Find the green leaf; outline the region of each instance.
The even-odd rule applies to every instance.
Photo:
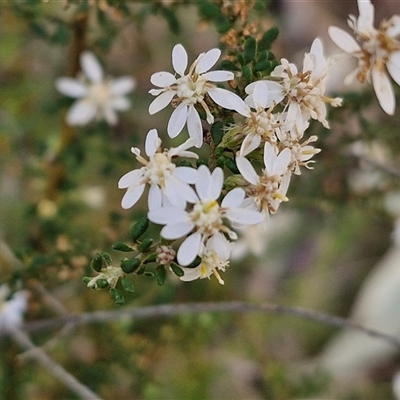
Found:
[[[145,238],[138,246],[138,250],[141,252],[145,252],[149,250],[150,247],[153,242],[153,239],[151,238]]]
[[[145,217],[141,217],[132,228],[130,234],[132,241],[136,242],[139,238],[141,236],[145,233],[149,226],[149,220]]]
[[[103,259],[100,253],[96,253],[92,261],[91,260],[91,265],[92,269],[96,271],[96,272],[100,272],[103,266]]]
[[[258,62],[253,68],[253,72],[258,72],[262,71],[269,70],[271,66],[272,65],[270,61],[266,60],[264,61]]]
[[[131,252],[135,250],[130,246],[123,242],[118,242],[114,244],[113,243],[112,248],[115,250],[125,252]]]
[[[194,268],[198,266],[201,262],[201,258],[198,256],[196,256],[195,260],[190,264],[187,266],[185,267],[188,268]]]
[[[201,165],[208,165],[207,161],[203,159],[200,158],[196,160],[196,166],[199,167]]]
[[[244,47],[244,53],[243,51],[244,56],[244,60],[246,64],[247,64],[254,60],[256,53],[256,39],[251,36],[246,39]]]
[[[111,298],[116,304],[120,305],[124,304],[125,300],[123,295],[121,291],[117,289],[113,288],[115,289],[110,289],[110,294]]]
[[[171,269],[175,275],[178,275],[176,276],[180,277],[184,275],[184,271],[176,264],[175,263],[171,263],[170,265]]]
[[[172,33],[178,35],[180,32],[180,28],[178,20],[175,14],[171,9],[167,7],[163,7],[162,9],[161,7],[161,13],[166,20],[169,28]]]
[[[160,267],[157,267],[155,274],[158,285],[160,285],[160,286],[164,284],[166,279],[166,271],[164,267],[162,266],[158,266]]]
[[[136,258],[132,258],[134,259],[125,259],[121,261],[121,269],[126,273],[132,273],[137,270],[140,266],[140,260]]]
[[[178,166],[182,166],[189,167],[193,168],[193,165],[187,160],[180,160],[177,164]]]
[[[235,174],[240,174],[240,171],[238,169],[235,161],[228,157],[226,157],[225,162],[228,169]]]
[[[216,4],[207,2],[204,2],[200,4],[199,8],[199,12],[201,16],[207,19],[216,19],[217,17],[221,12],[219,8]]]
[[[97,279],[96,282],[96,286],[101,289],[103,289],[109,286],[109,284],[107,280],[105,279]]]
[[[70,38],[69,37],[70,35],[69,30],[63,23],[59,23],[55,31],[51,37],[51,42],[58,44],[66,44],[68,43]]]
[[[273,43],[277,38],[279,34],[279,29],[276,27],[274,27],[265,32],[260,40],[258,44],[258,47],[259,51],[264,50],[269,50],[272,46]]]
[[[222,121],[216,121],[211,127],[210,132],[211,130],[211,136],[214,143],[217,147],[221,142],[223,137],[224,132],[223,129],[223,125]]]
[[[101,256],[103,260],[103,267],[105,262],[106,266],[112,265],[111,264],[112,260],[110,255],[108,253],[104,252],[100,254],[102,255]]]
[[[249,82],[253,81],[252,80],[252,71],[250,67],[244,64],[242,72],[245,79]]]
[[[221,63],[221,67],[223,70],[236,71],[240,71],[241,69],[233,62],[229,60],[223,60]]]
[[[125,291],[129,293],[133,293],[134,291],[134,287],[131,281],[127,278],[122,278],[121,281],[122,286]]]
[[[228,31],[231,27],[231,23],[227,17],[224,14],[220,13],[217,17],[215,21],[216,23],[216,28],[219,34],[220,33],[224,33]]]

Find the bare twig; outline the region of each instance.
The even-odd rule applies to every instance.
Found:
[[[400,171],[392,165],[386,163],[382,163],[369,156],[365,154],[356,154],[352,153],[352,155],[359,159],[359,160],[368,164],[372,166],[377,169],[384,171],[384,172],[397,178],[400,178]]]
[[[102,399],[98,396],[87,387],[81,383],[61,366],[50,358],[43,350],[38,347],[36,347],[25,332],[17,328],[13,328],[9,327],[8,329],[10,337],[14,340],[25,350],[26,350],[29,357],[35,360],[45,368],[54,376],[67,386],[72,391],[83,399],[88,400],[100,400]]]
[[[145,318],[166,317],[185,314],[196,314],[206,312],[213,312],[224,313],[228,312],[249,313],[269,313],[289,315],[318,322],[327,325],[343,328],[357,330],[373,337],[383,340],[400,349],[400,339],[392,335],[365,327],[355,322],[346,319],[315,311],[297,307],[293,307],[270,304],[254,304],[243,302],[234,301],[230,302],[208,303],[167,304],[134,308],[126,308],[118,310],[108,311],[99,311],[88,313],[84,313],[76,316],[60,317],[46,320],[31,322],[24,327],[30,331],[36,331],[48,328],[53,328],[62,324],[69,323],[77,325],[82,325],[99,322],[103,323],[115,321],[124,318],[133,318],[138,319]]]

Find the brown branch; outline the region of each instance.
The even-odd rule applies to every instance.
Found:
[[[53,360],[40,348],[36,347],[25,332],[17,328],[7,327],[9,336],[25,350],[27,355],[36,361],[50,372],[55,377],[73,392],[85,400],[100,400],[102,399],[98,396],[87,387],[81,383],[61,366]]]
[[[72,316],[55,318],[39,321],[30,322],[24,327],[29,331],[35,331],[52,328],[67,323],[78,325],[83,325],[93,323],[102,323],[115,321],[126,317],[138,319],[161,317],[167,317],[185,314],[197,314],[207,312],[211,312],[224,313],[228,312],[245,313],[271,313],[283,315],[289,315],[318,322],[326,325],[349,329],[357,330],[367,335],[383,340],[400,349],[400,338],[372,329],[363,326],[353,321],[316,311],[296,307],[284,306],[272,304],[254,304],[236,301],[230,302],[208,303],[201,302],[197,303],[169,304],[132,308],[126,308],[118,310],[108,311],[98,311]]]

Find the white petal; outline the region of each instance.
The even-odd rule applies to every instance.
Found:
[[[332,41],[341,49],[345,52],[351,54],[360,51],[360,47],[356,40],[348,33],[342,29],[331,25],[328,29],[329,35]]]
[[[223,107],[230,110],[235,110],[240,114],[244,116],[249,116],[249,112],[248,108],[243,100],[239,96],[234,93],[224,89],[215,87],[217,88],[208,89],[208,93],[214,102]]]
[[[225,261],[229,259],[231,247],[228,241],[222,233],[218,232],[217,232],[208,240],[206,245],[207,251],[214,251],[218,256],[221,261]]]
[[[145,141],[145,151],[148,157],[150,157],[154,155],[161,144],[161,141],[158,135],[158,133],[156,129],[151,129],[147,134]]]
[[[399,35],[400,35],[400,15],[393,15],[388,22],[390,22],[391,23],[387,30],[386,31],[387,35],[391,36],[393,38]]]
[[[200,117],[197,111],[192,104],[188,108],[187,120],[187,124],[188,132],[190,137],[195,139],[196,140],[195,145],[195,147],[199,148],[202,146],[203,142],[203,130]]]
[[[201,244],[202,237],[200,233],[196,232],[185,239],[181,245],[178,251],[177,256],[178,263],[183,266],[187,266],[194,261],[199,251]]]
[[[194,228],[194,224],[191,222],[182,222],[175,224],[167,225],[161,230],[160,235],[164,238],[168,240],[171,240],[180,238],[186,235]]]
[[[371,4],[370,0],[358,0],[359,17],[357,21],[357,28],[361,31],[368,31],[372,29],[373,28],[374,18],[374,6]]]
[[[128,76],[125,76],[114,79],[110,84],[110,88],[111,92],[116,94],[123,95],[128,93],[132,91],[136,86],[136,80],[132,77]]]
[[[183,281],[187,282],[195,280],[200,278],[201,276],[201,270],[199,265],[198,267],[194,268],[186,268],[182,267],[183,272],[184,270],[184,275],[181,277],[178,278],[182,281]]]
[[[141,169],[137,169],[131,171],[127,173],[121,177],[118,183],[118,188],[121,189],[127,188],[131,186],[134,186],[139,185],[141,178],[142,180],[143,174],[143,170]]]
[[[213,67],[218,60],[221,54],[220,50],[216,48],[210,50],[204,54],[199,56],[199,60],[196,66],[195,71],[196,73],[201,74],[207,71]]]
[[[232,80],[234,79],[234,75],[232,72],[228,71],[219,70],[217,71],[212,71],[202,75],[204,76],[202,77],[206,77],[207,81],[218,82],[223,82],[227,81]]]
[[[388,61],[386,65],[389,73],[395,82],[399,85],[400,85],[400,51],[396,51],[391,54]]]
[[[173,173],[174,177],[175,176],[182,181],[190,184],[194,184],[196,182],[197,178],[197,170],[193,168],[189,167],[181,166],[182,167],[177,167]]]
[[[239,156],[237,157],[236,158],[236,163],[239,170],[243,177],[250,183],[256,186],[259,182],[259,178],[251,163],[244,157]]]
[[[214,169],[215,170],[211,173],[211,177],[210,184],[208,190],[208,198],[211,199],[216,200],[220,197],[223,184],[224,178],[223,170],[219,167],[218,167]]]
[[[379,102],[383,110],[389,115],[393,115],[395,111],[395,98],[392,86],[389,78],[387,74],[383,71],[373,68],[372,71],[372,81],[375,92]]]
[[[193,188],[173,176],[171,176],[166,180],[165,193],[172,204],[182,208],[186,207],[186,201],[191,203],[195,203],[199,200]]]
[[[233,209],[227,211],[226,216],[231,222],[239,224],[247,225],[251,225],[256,224],[260,222],[264,219],[264,216],[260,213],[261,212],[244,209]]]
[[[174,83],[176,83],[176,79],[174,75],[168,72],[160,71],[162,72],[155,73],[151,76],[150,80],[153,85],[160,87],[167,87],[173,84]]]
[[[67,96],[74,98],[78,98],[86,96],[88,93],[88,89],[86,85],[78,80],[71,78],[66,77],[64,78],[59,78],[55,81],[55,85],[58,91]]]
[[[68,124],[73,125],[85,125],[88,123],[96,116],[97,108],[95,104],[84,99],[83,100],[79,100],[74,103],[70,108],[67,114],[66,121],[67,119]]]
[[[152,115],[165,108],[171,101],[174,96],[175,96],[176,92],[168,90],[168,91],[162,93],[157,97],[153,100],[149,107],[149,114]]]
[[[137,202],[144,192],[145,184],[143,184],[138,186],[132,187],[129,188],[123,197],[121,204],[122,208],[127,209],[131,207]]]
[[[102,108],[102,115],[103,117],[109,125],[115,125],[118,121],[118,117],[114,110],[110,107],[110,106],[106,105]]]
[[[92,83],[100,83],[103,79],[103,72],[102,67],[98,60],[92,52],[88,51],[84,51],[80,57],[81,66],[84,73],[87,77]]]
[[[250,134],[245,137],[245,138],[242,143],[240,151],[240,156],[244,157],[259,147],[261,142],[261,137],[258,135]]]
[[[163,225],[166,224],[183,223],[186,219],[187,215],[185,211],[176,207],[171,206],[167,207],[167,206],[156,209],[150,210],[148,214],[149,220],[154,223]]]
[[[148,202],[149,210],[154,210],[160,208],[162,205],[162,194],[161,190],[158,185],[152,184],[150,187],[148,195]]]
[[[119,111],[124,111],[130,108],[131,104],[130,100],[124,97],[117,97],[110,100],[109,105],[112,109]]]
[[[168,153],[171,157],[176,156],[186,157],[193,158],[198,158],[197,154],[186,150],[194,146],[197,140],[193,138],[189,138],[183,143],[182,144],[175,148],[171,148]]]
[[[273,166],[277,156],[275,147],[268,142],[266,142],[264,146],[264,156],[263,156],[265,168],[268,175],[272,175],[273,173]]]
[[[235,208],[239,207],[242,203],[245,197],[245,193],[243,189],[239,188],[235,188],[229,192],[228,193],[224,198],[221,204],[222,207],[226,207]]]
[[[254,104],[257,109],[261,108],[263,109],[267,108],[267,105],[269,101],[269,95],[267,86],[265,85],[261,82],[256,82],[258,83],[254,86],[253,97]]]
[[[180,103],[174,110],[169,120],[167,128],[167,132],[169,136],[169,137],[174,138],[180,134],[187,120],[188,116],[188,107],[185,103]]]
[[[289,148],[285,148],[285,149],[281,151],[281,152],[276,159],[273,166],[272,175],[278,175],[280,176],[286,173],[289,164],[291,159],[291,152]]]
[[[208,198],[209,188],[208,190],[211,180],[211,174],[208,167],[204,165],[201,165],[198,169],[198,174],[195,186],[196,188],[197,194],[199,195],[200,199],[206,199]]]
[[[187,67],[188,62],[188,58],[187,53],[183,46],[180,44],[174,46],[172,53],[172,62],[174,70],[180,75],[183,76]]]

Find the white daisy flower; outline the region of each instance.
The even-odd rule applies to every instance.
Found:
[[[333,26],[329,27],[329,34],[334,43],[342,50],[358,59],[358,68],[346,78],[345,82],[348,83],[356,78],[362,83],[368,82],[372,84],[379,102],[383,110],[389,115],[393,115],[395,111],[395,96],[389,76],[390,75],[396,83],[400,85],[400,43],[399,39],[400,31],[400,16],[396,15],[388,20],[383,20],[377,30],[374,26],[374,7],[369,0],[358,0],[359,18],[350,14],[348,23],[355,33],[355,38],[345,31],[340,28]]]
[[[178,239],[188,235],[180,246],[177,255],[178,263],[183,266],[189,265],[199,253],[202,245],[212,237],[218,256],[222,259],[228,259],[230,251],[230,245],[223,233],[226,233],[231,240],[237,240],[237,234],[229,228],[223,220],[227,219],[233,223],[248,225],[259,223],[263,218],[262,214],[256,211],[240,208],[246,193],[240,188],[235,188],[227,194],[219,206],[218,199],[221,194],[223,182],[223,172],[221,168],[217,168],[211,173],[206,165],[201,165],[198,170],[197,179],[195,185],[198,197],[192,208],[188,211],[182,208],[163,206],[157,209],[151,209],[148,214],[149,220],[155,223],[165,225],[160,232],[161,236],[168,240]]]
[[[278,154],[276,148],[267,141],[264,146],[264,160],[265,168],[262,175],[259,176],[250,162],[245,157],[239,156],[236,159],[237,166],[240,172],[246,181],[250,183],[246,190],[251,199],[254,203],[257,209],[261,211],[267,219],[270,213],[275,214],[281,201],[288,201],[286,194],[290,180],[290,175],[289,166],[292,157],[290,149],[286,148]]]
[[[304,132],[307,121],[311,118],[320,121],[326,128],[330,128],[326,117],[326,102],[335,107],[341,105],[341,98],[330,98],[325,95],[325,86],[328,69],[328,64],[324,57],[322,44],[319,39],[315,39],[311,47],[310,52],[305,54],[303,64],[303,70],[299,72],[296,66],[285,59],[281,59],[281,65],[278,65],[270,75],[279,79],[286,98],[287,104],[284,111],[287,111],[287,120],[294,123],[298,132]]]
[[[163,109],[171,102],[175,108],[169,120],[167,129],[168,135],[172,138],[176,137],[182,130],[186,123],[187,125],[189,136],[196,139],[195,147],[201,147],[203,140],[203,132],[200,117],[195,107],[196,104],[200,105],[206,113],[208,123],[211,124],[215,121],[206,102],[206,94],[221,107],[239,112],[245,108],[243,100],[234,93],[216,86],[213,82],[224,82],[234,79],[234,73],[221,70],[208,72],[215,64],[221,55],[221,51],[215,48],[199,55],[190,67],[187,75],[185,72],[188,65],[188,57],[183,45],[179,44],[172,49],[172,62],[175,72],[179,77],[167,72],[158,72],[151,76],[151,83],[160,89],[150,89],[149,94],[157,96],[149,106],[149,114],[154,114]]]
[[[202,244],[199,253],[201,260],[200,264],[194,268],[189,268],[181,267],[185,274],[179,279],[183,281],[192,281],[198,279],[210,278],[211,274],[215,276],[220,284],[223,286],[224,282],[219,274],[218,270],[225,271],[229,264],[228,257],[229,259],[229,253],[224,253],[220,251],[218,240],[215,240],[214,235],[207,241],[206,245]]]
[[[133,90],[136,86],[136,82],[134,78],[129,76],[125,76],[114,79],[105,78],[102,67],[93,53],[89,51],[84,51],[80,56],[80,61],[83,75],[76,79],[68,77],[58,78],[55,83],[57,89],[63,94],[70,97],[78,99],[71,107],[68,112],[66,119],[68,124],[73,125],[87,125],[90,121],[104,119],[110,125],[115,125],[118,121],[116,111],[124,111],[128,109],[131,104],[129,100],[125,95]]]
[[[0,331],[7,331],[7,329],[15,327],[19,327],[22,323],[23,319],[23,315],[26,310],[27,306],[27,293],[24,291],[19,291],[13,294],[13,296],[9,299],[10,291],[8,285],[4,284],[0,286]]]
[[[141,156],[141,151],[137,148],[132,148],[131,150],[143,167],[129,172],[120,178],[117,186],[121,189],[128,189],[122,200],[122,208],[127,209],[133,206],[143,194],[146,183],[150,185],[148,201],[149,209],[161,206],[163,194],[168,199],[170,203],[179,207],[185,207],[187,202],[193,203],[197,201],[197,197],[195,192],[189,184],[195,183],[197,174],[197,170],[193,168],[180,166],[176,166],[171,160],[175,157],[181,157],[198,158],[197,154],[186,150],[194,145],[194,139],[190,139],[177,147],[162,151],[161,147],[161,140],[156,129],[152,129],[147,133],[145,144],[145,152],[149,159],[147,160]]]
[[[275,82],[263,80],[252,83],[244,89],[250,95],[244,100],[248,106],[248,111],[246,120],[241,124],[241,128],[242,132],[245,136],[240,149],[240,155],[244,157],[260,146],[261,142],[270,141],[275,141],[275,131],[281,128],[279,123],[278,125],[272,112],[273,106],[281,101],[284,97],[281,85]]]

